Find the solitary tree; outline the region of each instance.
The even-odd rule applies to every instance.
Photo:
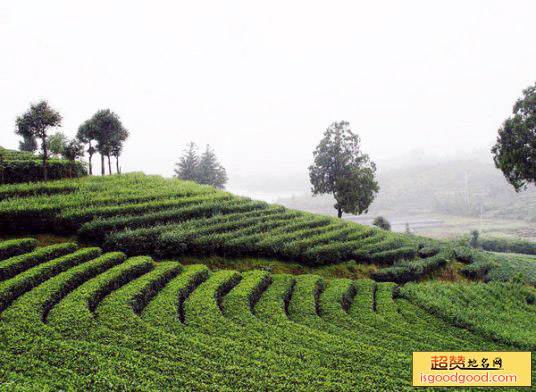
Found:
[[[34,153],[37,149],[38,148],[37,143],[37,141],[35,137],[23,137],[23,141],[19,141],[19,150],[22,151]]]
[[[84,123],[80,125],[77,134],[77,139],[88,146],[87,150],[88,156],[89,170],[89,174],[91,175],[93,174],[92,169],[92,156],[96,153],[96,149],[91,143],[96,141],[96,131],[95,124],[93,119],[87,119]]]
[[[176,165],[175,172],[175,177],[184,180],[198,181],[198,173],[199,157],[197,153],[197,148],[194,142],[190,142],[184,152],[184,154],[180,157],[179,161]]]
[[[225,184],[227,180],[226,170],[220,165],[214,152],[207,143],[205,152],[201,156],[198,166],[197,173],[197,182],[202,184],[211,185],[218,188],[223,189]]]
[[[16,119],[16,133],[24,138],[32,138],[32,137],[41,139],[41,145],[43,152],[43,177],[46,182],[48,178],[48,160],[47,133],[49,128],[61,126],[62,117],[58,112],[52,109],[46,101],[42,101],[31,105],[29,110]]]
[[[513,115],[505,120],[498,132],[497,142],[492,149],[493,158],[497,168],[501,169],[506,178],[513,186],[517,192],[527,188],[528,183],[536,183],[536,83],[523,91],[523,97],[517,100],[513,108]]]
[[[479,232],[478,230],[475,230],[471,231],[471,237],[469,243],[470,246],[474,248],[479,248],[480,246]]]
[[[313,195],[332,193],[336,201],[334,207],[337,211],[338,217],[342,218],[342,213],[360,214],[367,211],[379,190],[379,186],[375,179],[376,165],[369,159],[369,155],[361,153],[359,136],[351,131],[348,122],[342,121],[331,124],[326,130],[322,139],[313,153],[314,159],[313,165],[309,166],[309,173]]]
[[[390,231],[391,229],[391,225],[389,221],[385,218],[383,216],[379,216],[374,219],[373,224],[375,226],[387,231]]]
[[[84,154],[84,147],[81,141],[75,138],[64,144],[62,154],[65,159],[70,161],[69,170],[69,177],[72,177],[72,169],[75,164],[75,160],[83,156]]]

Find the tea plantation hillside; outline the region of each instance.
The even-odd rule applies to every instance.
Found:
[[[106,250],[122,251],[130,255],[149,255],[161,258],[174,258],[186,255],[258,256],[292,261],[314,266],[354,260],[358,263],[373,263],[384,268],[375,275],[375,280],[403,282],[416,279],[448,264],[455,256],[451,249],[431,240],[409,235],[397,234],[333,218],[298,211],[249,199],[190,182],[140,174],[130,174],[118,176],[95,177],[39,183],[0,186],[0,232],[8,235],[39,233],[77,234],[82,242],[101,246]]]
[[[0,184],[11,184],[42,180],[43,176],[43,164],[41,156],[26,152],[11,150],[0,147]],[[48,175],[49,179],[58,179],[76,177],[87,175],[87,171],[84,165],[80,162],[61,159],[48,159]]]
[[[0,241],[0,384],[11,390],[91,390],[116,391],[190,390],[203,391],[269,390],[398,391],[411,390],[411,352],[415,350],[536,350],[536,315],[533,290],[507,283],[481,284],[411,284],[399,289],[394,283],[375,283],[370,280],[323,279],[315,275],[273,275],[263,271],[236,272],[231,270],[209,271],[205,265],[182,266],[179,262],[155,262],[148,256],[128,257],[122,252],[104,252],[95,247],[77,249],[76,245],[67,243],[37,248],[35,239]],[[461,300],[454,300],[454,305],[438,298],[436,293],[441,291],[453,299],[459,290],[477,301],[465,314]],[[508,313],[509,321],[501,324],[505,316],[489,317],[488,301]],[[460,313],[466,328],[454,327]]]

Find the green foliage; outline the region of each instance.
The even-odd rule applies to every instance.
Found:
[[[512,281],[514,278],[522,276],[525,283],[536,286],[536,258],[530,256],[502,254],[494,256],[495,261],[492,267],[487,273],[486,280],[499,281]]]
[[[217,188],[223,189],[225,184],[227,181],[227,177],[226,170],[221,166],[216,157],[213,150],[207,144],[206,149],[203,153],[200,158],[199,163],[197,170],[198,174],[198,183],[202,184],[215,186]]]
[[[469,243],[469,245],[473,248],[480,248],[480,242],[479,237],[480,235],[478,230],[473,230],[471,233],[471,237]]]
[[[23,271],[40,264],[47,262],[51,260],[68,254],[74,252],[76,249],[76,244],[70,243],[64,243],[40,248],[30,253],[19,255],[14,255],[11,257],[0,257],[3,261],[0,267],[0,281],[8,279],[15,276]]]
[[[19,150],[21,151],[33,153],[38,149],[37,140],[34,136],[23,136],[23,140],[19,142]]]
[[[66,159],[70,161],[74,161],[84,155],[83,146],[79,140],[75,139],[72,139],[68,141],[67,140],[63,147],[62,156]]]
[[[129,135],[128,130],[123,125],[118,115],[109,109],[104,109],[96,112],[90,119],[85,121],[79,128],[77,136],[82,142],[88,144],[88,152],[90,156],[90,163],[93,152],[98,152],[101,156],[101,174],[105,175],[105,162],[104,157],[108,158],[109,173],[111,176],[112,172],[110,161],[110,156],[116,156],[116,169],[118,174],[120,172],[118,160],[123,148],[123,145]],[[90,143],[95,140],[95,147]]]
[[[200,184],[209,185],[222,189],[227,181],[227,177],[226,170],[219,163],[213,150],[207,144],[206,149],[200,157],[198,156],[196,144],[191,141],[188,145],[176,166],[175,171],[175,175],[178,179],[195,181]]]
[[[92,159],[93,155],[97,152],[96,148],[94,147],[92,143],[95,143],[97,139],[97,132],[96,125],[93,119],[88,119],[83,123],[79,126],[76,137],[80,142],[84,144],[88,147],[86,151],[88,154],[89,160],[89,174],[92,175]]]
[[[536,174],[534,168],[534,164],[536,157],[536,83],[523,90],[523,97],[517,100],[513,108],[513,115],[504,121],[502,126],[499,130],[496,144],[493,146],[492,151],[496,167],[500,169],[517,192],[526,188],[529,183],[536,183]]]
[[[19,239],[4,241],[0,241],[0,260],[8,259],[9,258],[23,253],[27,253],[33,250],[37,245],[37,241],[32,238],[26,238],[24,239]]]
[[[124,176],[104,177],[91,177],[54,183],[49,186],[38,184],[21,187],[0,187],[0,222],[5,233],[50,232],[61,234],[78,233],[83,240],[101,245],[107,250],[119,250],[131,255],[147,254],[162,257],[176,257],[187,255],[257,256],[274,258],[316,266],[342,262],[352,259],[362,262],[390,265],[399,260],[415,258],[417,250],[415,238],[332,218],[305,213],[235,196],[214,188],[193,183],[137,174],[129,174]]]
[[[56,132],[56,133],[49,136],[47,140],[49,150],[51,154],[57,158],[63,155],[65,147],[68,141],[67,137],[64,133],[60,132]]]
[[[448,264],[452,257],[450,251],[445,250],[423,259],[410,261],[402,261],[391,267],[384,268],[372,274],[373,279],[382,282],[390,281],[398,283],[406,283],[406,282],[418,280],[434,271],[444,267]]]
[[[382,216],[377,216],[373,221],[373,225],[387,231],[390,231],[391,229],[391,225],[389,221],[385,218]]]
[[[207,390],[272,390],[411,391],[411,351],[495,350],[499,351],[534,350],[536,344],[534,306],[535,291],[517,283],[464,284],[420,283],[397,288],[394,283],[375,283],[369,280],[323,279],[316,275],[289,276],[257,271],[241,273],[230,270],[211,272],[203,265],[182,266],[176,262],[155,262],[149,257],[128,258],[120,252],[102,253],[95,248],[77,250],[31,266],[0,282],[0,336],[2,340],[0,382],[9,385],[21,383],[23,390]]]
[[[493,252],[514,253],[524,254],[531,255],[536,255],[536,243],[520,239],[514,239],[498,238],[487,237],[479,239],[482,249]]]
[[[424,246],[418,250],[418,255],[422,258],[426,258],[434,256],[438,253],[440,252],[440,248],[437,246]]]
[[[43,169],[41,157],[24,152],[9,150],[0,148],[0,153],[2,156],[2,176],[0,176],[0,183],[2,180],[6,184],[12,184],[41,181],[43,177]],[[47,159],[47,173],[48,179],[54,180],[71,177],[80,177],[87,174],[85,166],[80,162],[75,162],[58,159]]]
[[[376,169],[375,164],[369,159],[368,155],[361,153],[360,138],[350,130],[348,122],[342,121],[331,124],[325,132],[323,138],[313,153],[314,159],[313,165],[309,166],[309,172],[313,195],[329,193],[333,194],[336,201],[335,208],[338,212],[340,218],[343,212],[355,214],[360,214],[367,211],[379,189],[378,185],[374,178]]]
[[[47,101],[43,101],[31,105],[29,110],[16,119],[16,133],[21,136],[27,141],[27,139],[37,138],[41,139],[41,146],[43,154],[43,178],[46,182],[48,178],[47,168],[48,152],[47,133],[49,128],[61,126],[62,117],[59,113],[50,107]]]
[[[536,347],[536,337],[533,326],[536,321],[534,310],[527,302],[527,296],[535,292],[522,287],[514,291],[511,283],[504,283],[494,282],[486,284],[479,283],[468,285],[464,285],[441,282],[427,282],[422,284],[408,284],[401,289],[401,295],[405,298],[434,314],[456,325],[473,331],[478,334],[495,341],[534,351]]]
[[[175,172],[176,177],[183,180],[196,181],[197,177],[197,170],[199,163],[199,157],[197,152],[197,148],[194,142],[188,143],[188,145],[183,154],[176,165]]]

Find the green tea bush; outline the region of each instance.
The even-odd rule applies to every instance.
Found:
[[[524,240],[518,239],[493,238],[485,237],[480,239],[480,244],[483,249],[488,251],[510,253],[516,253],[532,255],[536,255],[536,242],[532,242]]]
[[[4,184],[12,184],[43,181],[43,163],[39,156],[31,154],[12,151],[7,154],[5,149],[0,149],[0,152],[3,156],[2,169],[3,167],[3,174],[0,178]],[[59,159],[48,159],[48,179],[54,180],[71,177],[79,177],[88,175],[84,164],[77,161],[73,162]]]
[[[148,255],[173,258],[188,255],[251,256],[276,258],[313,266],[343,262],[353,259],[362,262],[391,265],[402,259],[413,259],[417,257],[417,237],[394,233],[333,218],[287,209],[281,206],[255,201],[195,183],[134,173],[118,176],[90,177],[46,183],[0,186],[0,231],[8,233],[56,233],[64,235],[78,234],[83,241],[101,246],[107,251],[122,251],[129,255]]]
[[[23,239],[19,239],[4,241],[0,242],[0,261],[15,256],[25,253],[27,253],[35,249],[37,245],[37,240],[30,238]]]

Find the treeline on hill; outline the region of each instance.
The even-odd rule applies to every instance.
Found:
[[[39,179],[46,181],[50,179],[63,178],[56,172],[49,174],[50,157],[62,156],[67,160],[73,162],[82,157],[87,152],[89,157],[89,175],[93,174],[92,169],[92,156],[98,152],[101,157],[101,174],[105,176],[105,157],[108,161],[108,172],[112,175],[111,156],[116,158],[116,172],[120,174],[119,157],[123,150],[124,143],[129,136],[129,132],[122,124],[117,114],[107,109],[97,111],[92,117],[81,124],[75,138],[69,140],[61,131],[49,136],[49,129],[62,126],[62,117],[59,112],[53,109],[46,100],[30,105],[30,107],[26,112],[17,117],[15,133],[24,139],[19,143],[19,149],[30,153],[29,157],[39,149],[39,158],[42,162],[42,174]],[[35,169],[32,169],[32,178],[25,181],[36,181],[35,174]],[[13,172],[16,168],[10,167],[11,178],[17,175]],[[68,170],[71,178],[73,165],[69,165]],[[89,146],[86,152],[84,149],[84,145]],[[26,169],[30,171],[30,163]],[[57,170],[54,166],[51,170]],[[37,145],[40,140],[40,147]]]
[[[443,267],[453,260],[452,254],[443,243],[410,235],[399,234],[334,218],[302,212],[242,197],[191,182],[137,174],[128,174],[123,176],[103,177],[85,177],[80,179],[50,183],[15,185],[0,187],[0,226],[5,233],[51,232],[70,234],[78,233],[81,240],[101,245],[107,250],[116,249],[131,255],[146,254],[166,258],[188,255],[258,256],[288,260],[314,266],[353,260],[360,263],[373,263],[382,268],[375,277],[379,280],[407,281],[414,280]]]
[[[42,157],[32,154],[32,153],[10,150],[0,147],[0,184],[11,184],[40,181],[43,179]],[[53,180],[74,177],[79,177],[87,175],[87,171],[85,165],[81,162],[56,158],[48,160],[48,178]]]

